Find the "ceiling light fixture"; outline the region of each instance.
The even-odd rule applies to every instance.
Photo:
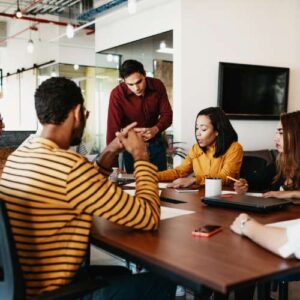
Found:
[[[67,23],[66,30],[66,34],[67,38],[71,39],[73,38],[75,33],[74,28],[74,26],[73,25],[69,23],[68,25]]]
[[[72,39],[74,37],[75,33],[75,29],[73,25],[71,23],[71,8],[69,5],[69,22],[66,27],[66,35],[68,39]]]
[[[136,13],[137,9],[137,7],[136,0],[128,0],[128,10],[129,14],[132,14]]]
[[[161,53],[170,54],[174,54],[174,49],[172,48],[167,47],[162,49],[157,49],[156,52]]]
[[[167,46],[165,41],[161,41],[163,42],[160,42],[159,48],[162,49],[166,49]]]
[[[31,54],[34,52],[34,44],[32,39],[29,39],[27,46],[27,52]]]
[[[73,67],[75,71],[79,70],[79,65],[78,64],[74,64],[74,66]]]
[[[113,55],[111,54],[107,54],[106,58],[108,62],[112,62],[113,60]]]
[[[19,0],[17,0],[17,4],[16,17],[19,19],[23,17],[21,16],[23,16],[19,6]]]
[[[114,55],[113,57],[113,61],[116,63],[119,63],[119,56],[118,55]]]

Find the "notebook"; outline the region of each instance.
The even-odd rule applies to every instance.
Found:
[[[288,205],[292,203],[290,200],[286,199],[268,198],[258,197],[247,195],[229,194],[224,195],[220,195],[211,197],[204,197],[202,201],[206,204],[215,206],[233,208],[244,210],[248,210],[262,212],[266,212],[285,208]]]

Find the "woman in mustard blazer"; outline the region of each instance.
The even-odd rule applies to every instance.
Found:
[[[211,107],[200,111],[197,116],[195,124],[195,135],[197,143],[192,146],[187,156],[179,166],[174,169],[158,172],[159,181],[173,181],[167,186],[176,188],[181,187],[187,187],[194,184],[205,185],[205,177],[217,177],[221,178],[224,185],[229,184],[228,176],[238,178],[241,166],[243,155],[243,150],[241,145],[237,142],[238,138],[237,134],[233,128],[228,118],[223,111],[218,107]],[[187,176],[193,173],[192,178]]]

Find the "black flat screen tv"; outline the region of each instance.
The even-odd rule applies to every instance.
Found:
[[[280,114],[287,111],[289,74],[289,68],[241,64],[220,62],[219,67],[218,98],[218,104],[231,119],[278,119]]]

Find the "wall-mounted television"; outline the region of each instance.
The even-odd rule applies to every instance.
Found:
[[[241,64],[220,62],[219,67],[218,98],[218,104],[231,119],[278,119],[280,114],[287,111],[289,74],[289,68]]]

